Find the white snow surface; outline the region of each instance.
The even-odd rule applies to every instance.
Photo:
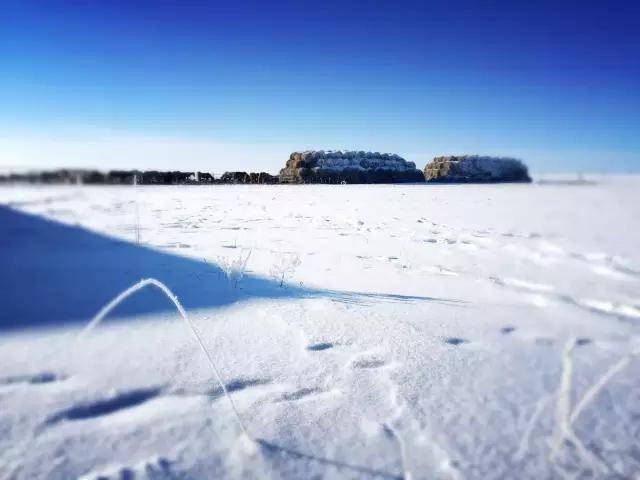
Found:
[[[0,326],[0,479],[372,478],[443,479],[532,478],[635,478],[640,470],[640,360],[629,356],[640,349],[640,176],[594,177],[589,184],[424,185],[166,186],[156,187],[0,186],[0,279],[2,311]],[[177,294],[221,374],[251,438],[245,438],[201,350],[170,301],[158,292],[132,314],[115,312],[84,337],[77,337],[92,315],[124,289],[151,274]],[[619,361],[623,362],[574,418],[571,414],[591,387]]]

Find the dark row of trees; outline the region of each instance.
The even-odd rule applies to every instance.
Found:
[[[137,184],[144,185],[185,185],[208,184],[267,184],[278,183],[278,177],[264,172],[226,172],[217,179],[212,173],[202,172],[162,171],[116,170],[102,172],[97,170],[75,169],[58,169],[60,170],[42,171],[0,175],[0,183],[66,184],[125,185]]]

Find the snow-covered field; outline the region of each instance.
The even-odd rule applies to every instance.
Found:
[[[640,176],[594,178],[595,184],[484,185],[120,187],[0,187],[0,479],[258,478],[640,478],[640,362],[632,355],[640,350]],[[142,278],[161,280],[177,295],[215,363],[248,432],[247,438],[197,341],[168,298],[152,285],[130,296],[88,334],[78,337],[84,326],[110,300]]]

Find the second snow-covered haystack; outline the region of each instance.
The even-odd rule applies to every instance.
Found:
[[[391,183],[424,182],[424,175],[416,168],[415,163],[407,161],[398,155],[385,153],[357,151],[307,151],[292,153],[284,168],[280,172],[280,183]]]
[[[463,156],[448,156],[436,157],[424,168],[424,175],[427,182],[456,183],[514,182],[531,182],[527,167],[519,160],[513,158],[470,155]]]

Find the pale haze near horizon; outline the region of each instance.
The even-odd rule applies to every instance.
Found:
[[[67,133],[58,135],[29,135],[0,137],[0,169],[4,172],[17,172],[63,168],[82,168],[102,170],[121,169],[201,171],[220,174],[226,171],[265,171],[276,174],[283,167],[291,152],[318,149],[379,151],[385,153],[396,153],[413,162],[420,170],[436,155],[477,154],[469,144],[466,149],[452,148],[429,152],[405,152],[400,149],[382,146],[378,149],[360,145],[344,147],[338,146],[304,146],[282,143],[237,143],[211,139],[168,136],[148,136],[105,133],[92,135],[72,136]],[[633,153],[619,152],[558,151],[554,156],[546,152],[524,152],[495,149],[480,150],[480,154],[513,156],[522,159],[534,173],[638,173],[637,169],[616,166],[616,162],[625,157],[627,166],[637,158]],[[585,158],[590,155],[599,161],[582,165]]]

